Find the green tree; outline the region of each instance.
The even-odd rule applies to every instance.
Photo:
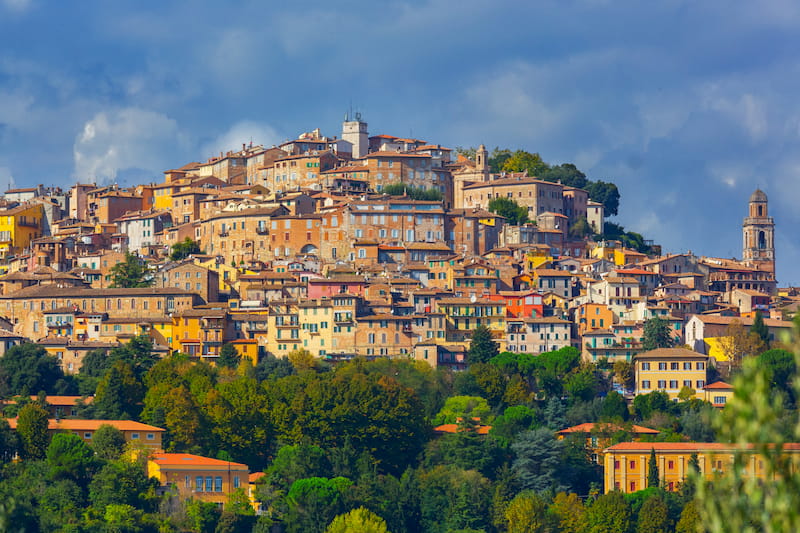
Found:
[[[227,368],[237,368],[241,360],[241,356],[235,346],[230,343],[226,343],[221,347],[218,359],[216,365]]]
[[[130,251],[126,251],[124,260],[111,268],[112,288],[133,288],[148,287],[152,285],[154,279],[144,261]]]
[[[685,504],[675,528],[675,533],[695,533],[699,530],[699,526],[702,524],[701,520],[702,520],[697,508],[697,504],[695,500],[690,500]]]
[[[633,366],[631,362],[622,360],[614,361],[613,368],[614,379],[626,390],[633,390],[635,384]]]
[[[408,185],[403,183],[394,183],[385,185],[380,192],[393,196],[406,196],[414,200],[423,201],[441,201],[443,197],[442,193],[439,189],[433,188],[416,187],[412,185]]]
[[[541,178],[547,181],[554,182],[559,182],[566,186],[585,189],[590,182],[586,179],[586,175],[582,172],[572,163],[564,163],[564,164],[553,166],[540,174]]]
[[[505,218],[508,225],[520,225],[528,222],[528,213],[527,208],[520,206],[517,202],[512,199],[504,197],[496,197],[489,201],[487,208],[490,211]]]
[[[288,532],[299,532],[322,533],[333,518],[343,511],[347,493],[352,485],[351,480],[341,477],[329,479],[322,477],[314,477],[297,480],[293,483],[287,496],[287,500],[289,504],[289,512],[286,522]]]
[[[654,494],[647,498],[644,502],[639,512],[637,524],[636,533],[669,533],[673,531],[672,524],[669,517],[669,510],[667,504],[660,494]]]
[[[588,506],[584,515],[584,531],[587,533],[617,533],[629,531],[631,526],[632,516],[630,507],[622,493],[618,491],[612,491],[598,497],[592,504]]]
[[[493,339],[491,331],[486,325],[479,325],[473,331],[467,355],[467,361],[469,364],[478,363],[488,363],[491,359],[499,354],[498,344]]]
[[[7,420],[0,418],[0,467],[4,464],[10,462],[14,457],[18,450],[18,443],[17,434],[11,429]]]
[[[701,475],[695,475],[696,498],[703,528],[711,532],[744,531],[800,531],[800,477],[796,475],[796,460],[783,450],[787,438],[795,442],[800,438],[800,419],[795,409],[787,418],[784,406],[785,396],[779,391],[771,390],[768,372],[759,366],[756,358],[748,358],[743,361],[741,372],[734,381],[734,395],[715,424],[720,439],[724,442],[731,442],[742,449],[734,455],[732,467],[708,481]],[[796,320],[793,328],[791,346],[796,358],[800,358],[800,323]],[[763,464],[762,476],[753,476],[746,474],[754,453]],[[792,428],[787,436],[786,426]],[[796,381],[795,392],[800,385]]]
[[[20,395],[33,394],[43,391],[50,393],[55,392],[56,384],[59,380],[64,379],[64,375],[56,358],[48,354],[43,347],[33,343],[25,343],[20,345],[12,346],[0,359],[0,373],[6,381],[8,391],[13,395]]]
[[[549,510],[557,522],[558,530],[562,533],[581,533],[583,530],[583,524],[585,508],[579,497],[573,493],[559,492],[554,498]]]
[[[46,459],[49,470],[49,474],[52,479],[69,479],[84,487],[91,478],[96,464],[94,453],[81,437],[73,433],[57,433],[53,437],[46,451]]]
[[[459,423],[461,421],[468,419],[477,419],[484,422],[488,422],[491,409],[486,399],[478,396],[452,396],[445,401],[445,404],[433,420],[434,425]]]
[[[654,350],[660,348],[669,348],[673,346],[674,342],[670,330],[669,322],[658,317],[652,317],[644,322],[643,333],[643,342],[642,346],[645,351]]]
[[[647,487],[658,487],[660,483],[660,479],[658,465],[656,456],[654,448],[651,448],[650,458],[648,464],[648,470]]]
[[[602,405],[601,416],[603,420],[619,420],[626,421],[629,417],[629,411],[627,403],[622,395],[615,391],[611,391],[606,395]]]
[[[419,473],[420,523],[422,531],[433,533],[442,533],[461,530],[487,530],[490,524],[491,482],[477,472],[439,465],[431,469]]]
[[[781,391],[794,405],[796,399],[792,383],[797,373],[797,369],[794,356],[790,351],[782,349],[771,349],[761,353],[758,357],[758,365],[768,373],[771,388]]]
[[[117,361],[112,365],[98,385],[96,395],[92,405],[97,418],[110,419],[136,419],[141,411],[145,388],[137,378],[130,364],[123,361]]]
[[[521,433],[511,447],[514,454],[513,468],[519,484],[523,489],[538,492],[553,490],[559,491],[568,489],[559,480],[563,442],[556,439],[555,435],[549,428],[540,428]]]
[[[20,445],[20,457],[25,460],[36,459],[42,459],[45,457],[49,442],[48,432],[49,420],[49,413],[36,402],[31,402],[22,407],[19,412],[17,422],[17,433]]]
[[[502,172],[523,172],[527,171],[528,175],[534,177],[538,177],[550,168],[542,159],[538,153],[532,153],[522,150],[517,150],[505,161],[502,167]]]
[[[326,533],[388,533],[387,525],[385,520],[371,511],[363,507],[359,507],[341,515],[336,516],[326,530]]]
[[[757,335],[762,342],[765,349],[769,349],[770,339],[769,329],[764,322],[763,316],[760,310],[757,310],[752,324],[750,329],[751,333]]]
[[[91,446],[98,458],[108,461],[119,459],[125,448],[126,443],[123,432],[111,425],[107,424],[103,424],[93,433]]]
[[[544,499],[534,492],[526,491],[517,495],[507,506],[505,512],[508,533],[541,533],[547,530],[548,522],[549,522],[547,513],[548,507]]]
[[[582,239],[585,237],[593,235],[595,233],[585,216],[581,215],[575,221],[569,228],[569,234],[571,238],[576,239]]]
[[[310,351],[302,348],[290,351],[287,358],[291,363],[295,371],[299,373],[316,370],[318,367],[318,361]]]
[[[188,237],[186,237],[184,241],[174,244],[171,249],[170,258],[173,261],[180,261],[192,255],[202,253],[199,242],[195,241]]]
[[[591,200],[604,204],[604,212],[606,216],[616,216],[618,211],[620,196],[619,190],[615,184],[599,180],[590,182],[585,187]]]
[[[159,484],[155,478],[148,478],[143,463],[133,461],[119,460],[108,462],[92,479],[89,485],[89,498],[93,506],[100,512],[104,513],[107,505],[128,505],[146,512],[153,511],[158,500],[155,491]]]
[[[512,152],[507,149],[500,149],[499,147],[495,147],[489,156],[488,161],[490,172],[495,173],[501,172],[506,161],[512,156]],[[473,158],[474,160],[474,153]]]

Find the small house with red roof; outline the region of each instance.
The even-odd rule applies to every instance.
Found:
[[[147,467],[148,476],[157,478],[163,488],[174,487],[183,499],[191,498],[220,505],[226,504],[231,493],[241,488],[246,494],[249,489],[249,469],[247,465],[239,463],[183,453],[159,453],[154,455],[148,460]]]

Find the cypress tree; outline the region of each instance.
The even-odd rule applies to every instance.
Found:
[[[648,466],[648,479],[647,483],[648,487],[659,487],[659,471],[655,451],[652,447],[649,461]]]

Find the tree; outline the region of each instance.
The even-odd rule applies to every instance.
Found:
[[[34,459],[44,459],[49,442],[48,432],[49,422],[49,413],[36,402],[31,402],[22,407],[18,414],[17,423],[17,433],[20,444],[20,457],[25,460]]]
[[[489,211],[506,218],[506,223],[510,225],[520,225],[528,222],[528,213],[527,208],[520,206],[517,202],[512,199],[504,197],[497,197],[490,200],[487,207]]]
[[[290,361],[296,372],[300,373],[301,372],[316,370],[318,362],[312,353],[306,349],[300,348],[289,352],[287,356],[288,360]]]
[[[10,426],[7,420],[0,418],[0,466],[12,460],[17,452],[18,445],[17,436],[15,432],[11,430]]]
[[[84,488],[92,476],[96,463],[93,450],[89,447],[81,437],[73,433],[57,433],[53,437],[47,449],[46,456],[50,477],[55,480],[68,479],[76,482]]]
[[[745,328],[740,321],[734,320],[726,329],[725,335],[718,340],[719,346],[725,356],[730,362],[732,367],[736,369],[741,368],[743,360],[747,357],[752,356],[756,356],[765,351],[765,346],[759,335]]]
[[[126,251],[124,260],[111,268],[112,283],[111,288],[133,288],[148,287],[152,285],[154,279],[145,263],[136,255],[128,251]]]
[[[443,197],[440,189],[419,187],[402,183],[392,183],[384,186],[380,192],[393,196],[406,196],[414,200],[425,201],[441,201]]]
[[[584,515],[584,531],[587,533],[616,533],[628,531],[631,525],[632,514],[630,507],[623,494],[619,491],[612,491],[598,497],[592,504],[588,506]]]
[[[660,348],[669,348],[673,346],[674,342],[670,330],[669,322],[658,317],[652,317],[644,322],[643,333],[643,350],[648,351]]]
[[[326,533],[388,533],[387,525],[385,520],[371,511],[363,507],[360,507],[341,515],[336,516],[326,530]]]
[[[538,153],[532,153],[522,150],[516,150],[510,157],[506,159],[502,167],[502,172],[527,172],[528,176],[537,177],[549,169],[549,166],[542,159]]]
[[[478,363],[488,363],[491,359],[499,354],[498,344],[493,339],[491,331],[486,325],[479,325],[474,329],[467,354],[467,361],[469,364]]]
[[[575,221],[569,228],[569,234],[571,238],[576,239],[582,239],[585,237],[593,235],[595,233],[585,216],[580,215]]]
[[[582,172],[572,163],[564,163],[564,164],[553,166],[541,173],[539,177],[547,181],[554,182],[559,182],[566,186],[585,189],[590,182],[586,179],[586,175]]]
[[[192,255],[202,253],[199,242],[193,240],[189,237],[186,237],[184,241],[174,244],[171,249],[170,258],[173,261],[180,261]]]
[[[100,459],[107,460],[115,460],[119,458],[124,450],[126,443],[123,432],[111,425],[107,424],[103,424],[92,434],[92,448],[94,452]]]
[[[123,460],[109,461],[92,479],[89,485],[89,498],[93,506],[99,511],[104,513],[107,506],[113,504],[130,506],[147,511],[153,510],[154,505],[157,501],[155,490],[159,484],[156,478],[148,478],[144,465],[139,462]]]
[[[796,460],[785,452],[783,443],[787,441],[786,428],[791,428],[788,438],[795,443],[800,437],[800,417],[795,409],[787,417],[784,406],[785,398],[781,391],[771,390],[768,372],[759,366],[756,358],[743,359],[741,372],[734,380],[734,396],[715,422],[720,441],[733,443],[743,449],[734,454],[733,464],[709,481],[701,474],[692,475],[696,490],[696,499],[703,528],[711,533],[733,531],[800,531],[800,478],[796,475]],[[791,344],[797,362],[800,357],[800,322],[795,319]],[[755,453],[763,467],[759,476],[751,476],[747,472]],[[800,386],[796,381],[794,385],[796,394]]]
[[[750,329],[751,333],[757,335],[762,342],[764,349],[769,349],[770,339],[769,329],[764,322],[763,316],[760,310],[757,310],[752,324]]]
[[[761,353],[758,357],[758,365],[768,373],[771,387],[784,393],[793,405],[795,401],[794,389],[792,385],[792,381],[795,377],[797,372],[794,355],[790,351],[782,349],[771,349]]]
[[[293,483],[287,496],[289,511],[286,522],[288,532],[323,532],[328,524],[343,510],[346,494],[352,484],[348,478],[339,477],[330,479],[322,477],[314,477],[297,480]]]
[[[603,420],[618,420],[627,421],[630,415],[627,404],[623,396],[619,393],[615,391],[610,391],[603,401],[601,412],[601,416]]]
[[[696,533],[701,522],[701,518],[697,508],[697,504],[695,500],[690,500],[685,504],[675,528],[675,533]]]
[[[546,531],[548,523],[547,509],[547,505],[543,498],[533,492],[525,491],[517,495],[507,506],[505,512],[505,516],[507,523],[508,533],[538,533]]]
[[[237,368],[241,360],[241,356],[235,346],[230,343],[226,343],[221,347],[218,359],[216,365],[227,368]]]
[[[620,195],[618,188],[615,184],[598,180],[598,181],[589,182],[585,188],[589,195],[590,199],[604,205],[604,211],[606,216],[614,216],[618,214]]]
[[[94,412],[98,418],[111,419],[136,419],[140,412],[145,390],[143,385],[137,378],[130,364],[123,361],[116,361],[98,384],[95,399],[92,404]]]
[[[566,489],[558,479],[561,463],[562,441],[557,440],[553,432],[547,428],[541,428],[521,433],[511,447],[515,457],[512,465],[521,488],[540,492],[553,489],[557,491]]]
[[[65,377],[56,358],[48,354],[43,347],[33,343],[25,343],[20,345],[12,346],[0,359],[0,372],[6,380],[8,391],[13,395],[20,395],[35,394],[41,391],[51,393],[55,391],[56,383]]]
[[[583,525],[583,516],[585,512],[585,507],[577,495],[572,493],[559,492],[554,498],[549,510],[557,520],[558,530],[562,533],[581,533]]]
[[[635,379],[632,362],[621,360],[614,361],[613,370],[614,378],[624,389],[629,391],[634,389],[635,383],[634,384]]]
[[[444,405],[437,415],[433,418],[433,424],[436,425],[457,423],[466,419],[477,419],[481,421],[488,421],[491,410],[486,399],[476,396],[452,396],[446,400]]]
[[[661,495],[657,493],[647,498],[644,502],[639,512],[636,533],[669,533],[673,530],[671,521],[669,517],[669,510],[667,504]]]
[[[648,464],[648,470],[647,487],[658,487],[660,483],[659,475],[659,471],[658,467],[657,460],[654,448],[651,448],[651,452]]]

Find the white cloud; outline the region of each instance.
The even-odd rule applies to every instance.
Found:
[[[168,168],[182,164],[187,152],[188,141],[174,120],[162,114],[136,108],[127,108],[97,113],[93,118],[85,123],[81,132],[76,138],[73,149],[74,165],[74,177],[80,181],[114,181],[122,171],[133,171],[155,175]]]
[[[240,149],[242,144],[248,144],[252,141],[254,145],[262,145],[269,147],[283,142],[284,138],[279,134],[270,126],[266,124],[248,120],[244,120],[237,123],[230,127],[227,131],[203,146],[201,156],[206,157],[212,156],[220,152],[224,152]]]
[[[9,10],[14,11],[20,12],[25,11],[29,8],[31,4],[31,0],[0,0],[0,3]]]

